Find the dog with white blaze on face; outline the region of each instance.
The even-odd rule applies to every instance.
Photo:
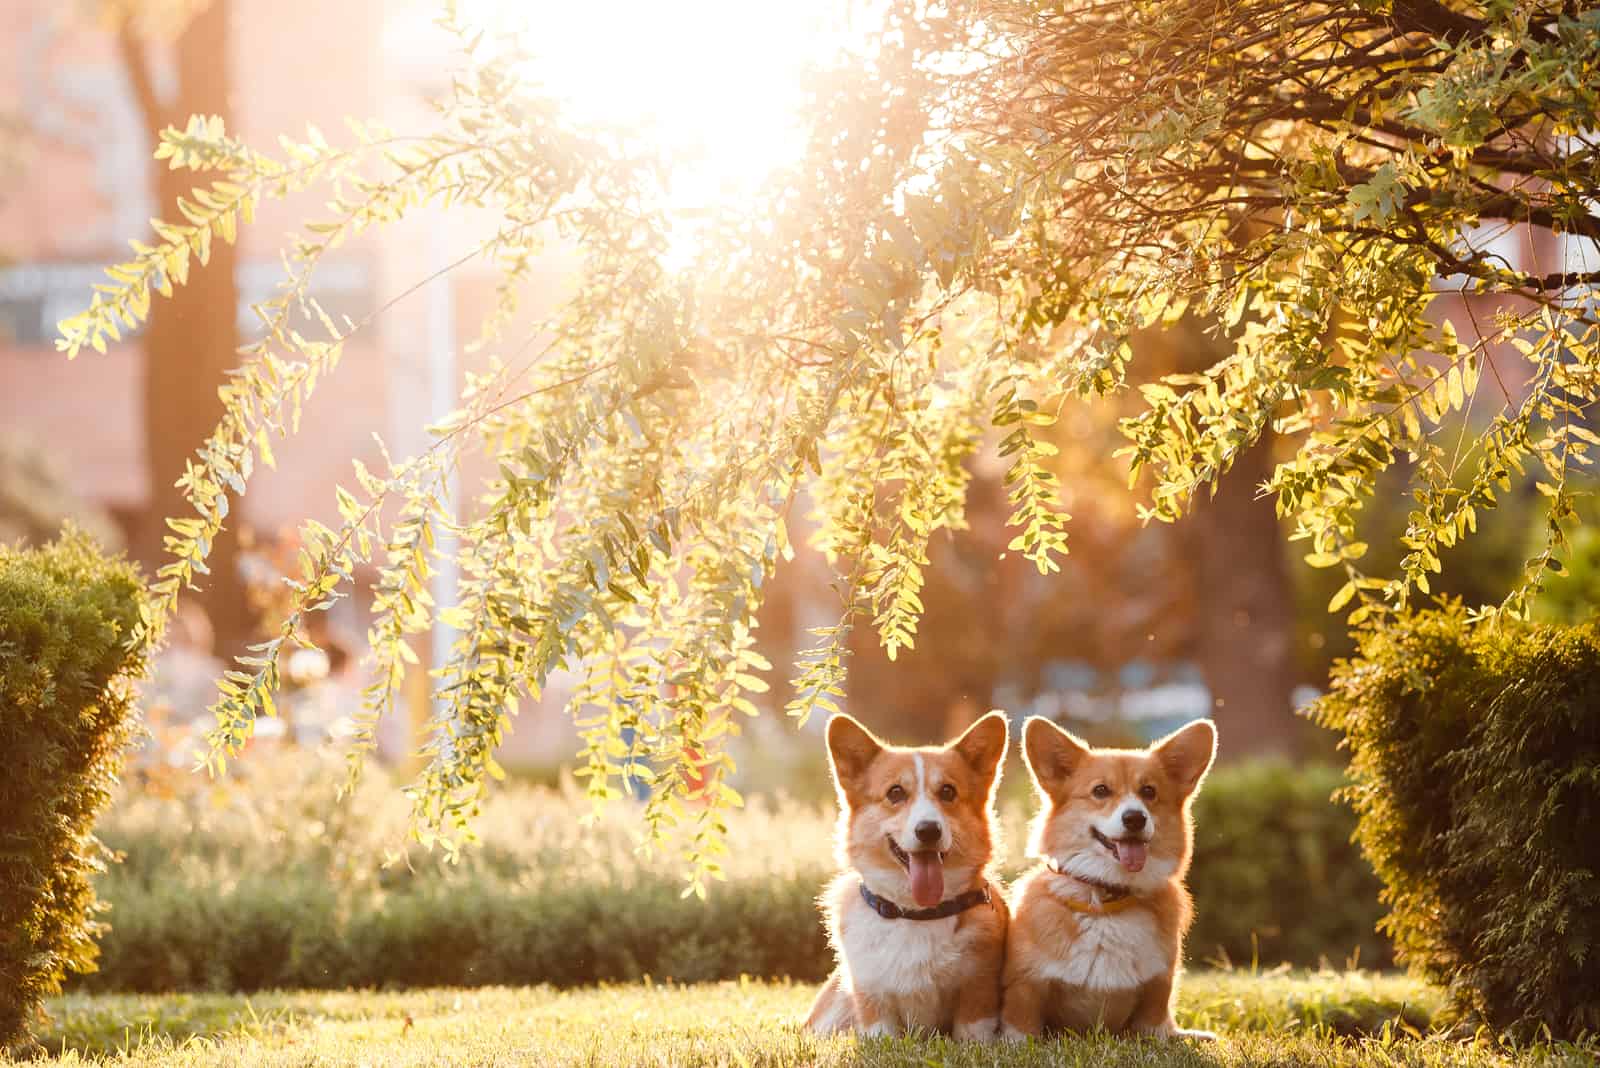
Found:
[[[886,745],[850,716],[836,715],[828,723],[827,742],[841,809],[837,851],[843,871],[819,898],[838,964],[816,999],[805,1025],[821,1034],[853,1031],[866,1037],[933,1031],[967,1039],[988,1040],[997,1036],[1008,911],[1000,886],[989,869],[996,837],[993,803],[997,777],[1009,744],[1005,714],[992,711],[946,747],[908,748]]]
[[[1173,1016],[1184,938],[1193,912],[1184,880],[1192,849],[1191,802],[1215,756],[1217,732],[1209,720],[1196,720],[1144,750],[1094,749],[1044,718],[1033,717],[1024,726],[1024,757],[1043,805],[1030,835],[1029,854],[1043,861],[1013,888],[1014,917],[1009,933],[1004,973],[1003,1037],[1014,1040],[1066,1030],[1211,1038],[1208,1033],[1179,1030]]]

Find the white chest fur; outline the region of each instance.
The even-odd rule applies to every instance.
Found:
[[[845,906],[838,932],[840,959],[848,988],[873,997],[883,1017],[872,1033],[894,1034],[909,1030],[948,1030],[951,1026],[956,995],[963,986],[970,967],[965,938],[957,933],[957,917],[926,921],[884,919],[857,899]]]
[[[1153,917],[1141,908],[1108,915],[1079,915],[1077,938],[1037,965],[1042,977],[1090,990],[1121,991],[1133,989],[1162,974],[1169,968]]]
[[[935,986],[948,986],[961,961],[961,952],[955,933],[956,917],[928,921],[888,920],[863,909],[860,914],[851,917],[843,929],[844,961],[854,988],[875,994],[898,994]]]

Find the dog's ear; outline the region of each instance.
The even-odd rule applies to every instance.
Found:
[[[1083,760],[1089,755],[1090,747],[1084,742],[1047,719],[1035,716],[1027,720],[1024,729],[1024,758],[1032,779],[1041,793],[1053,799],[1064,796],[1066,784]]]
[[[866,771],[876,757],[883,751],[884,745],[858,721],[845,713],[836,713],[829,721],[826,734],[831,767],[841,798],[848,800],[857,797]]]
[[[984,784],[985,792],[989,792],[997,779],[998,771],[1004,760],[1009,743],[1009,722],[1004,712],[996,710],[979,719],[948,747],[960,756],[978,775]]]
[[[1210,720],[1200,719],[1190,723],[1155,743],[1151,748],[1152,754],[1168,775],[1179,787],[1185,797],[1194,793],[1202,782],[1215,757],[1217,741],[1216,729]]]

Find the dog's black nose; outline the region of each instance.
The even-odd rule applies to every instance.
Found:
[[[942,835],[942,829],[936,821],[924,821],[918,823],[915,828],[915,835],[919,842],[926,844],[933,844],[938,842]]]
[[[1138,831],[1143,829],[1147,822],[1147,817],[1144,812],[1136,810],[1128,810],[1123,813],[1122,820],[1124,827],[1131,831]]]

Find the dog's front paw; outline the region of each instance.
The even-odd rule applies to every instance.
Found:
[[[1008,1023],[1003,1023],[999,1031],[999,1036],[1002,1041],[1013,1043],[1023,1043],[1034,1037],[1027,1032]]]
[[[1000,1020],[996,1017],[989,1017],[978,1020],[964,1023],[958,1023],[953,1030],[954,1037],[959,1040],[986,1042],[994,1041],[998,1036]]]

